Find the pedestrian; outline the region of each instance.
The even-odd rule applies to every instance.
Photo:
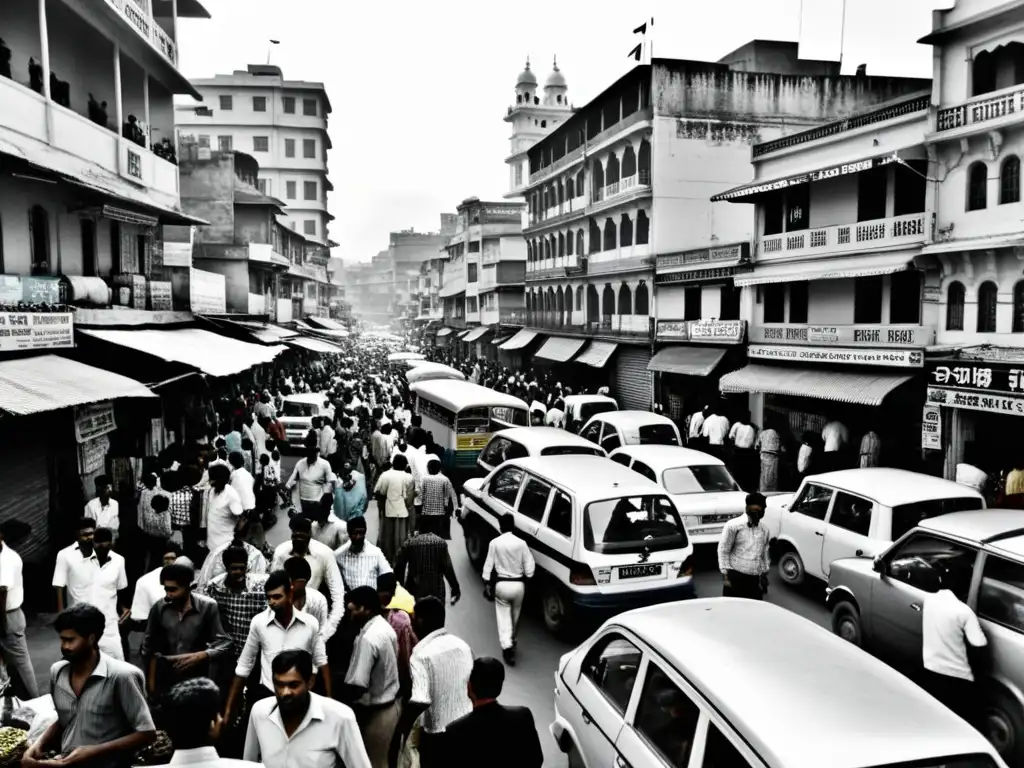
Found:
[[[276,548],[271,566],[272,571],[283,569],[286,561],[293,557],[303,558],[309,565],[310,571],[307,587],[312,590],[317,590],[326,585],[330,599],[330,613],[327,625],[320,628],[325,641],[329,640],[334,634],[343,614],[345,586],[333,550],[318,541],[312,539],[312,525],[306,517],[296,516],[289,521],[291,529],[291,538]]]
[[[450,540],[450,523],[451,517],[458,506],[458,497],[450,480],[441,473],[441,463],[436,456],[430,456],[427,465],[427,475],[421,479],[421,495],[423,502],[421,524],[423,530],[435,533],[446,540]]]
[[[106,619],[104,633],[99,640],[101,650],[110,657],[123,661],[124,653],[118,624],[130,615],[129,609],[121,607],[127,604],[127,589],[128,585],[123,557],[112,551],[113,535],[109,529],[97,528],[92,518],[83,518],[79,521],[77,543],[58,551],[52,585],[56,588],[58,611],[63,611],[66,605],[91,604],[101,611]]]
[[[267,768],[324,768],[328,766],[343,766],[347,768],[372,768],[362,740],[355,715],[349,706],[313,692],[314,680],[314,658],[306,649],[288,649],[277,654],[270,665],[275,697],[260,701],[252,706],[243,755],[246,760],[260,763]]]
[[[859,457],[859,466],[862,468],[879,467],[879,462],[881,447],[881,441],[879,436],[873,428],[867,431],[862,437],[860,444]]]
[[[770,418],[766,423],[766,427],[758,436],[755,442],[755,447],[760,453],[759,491],[763,493],[779,491],[780,467],[781,455],[783,451],[781,437],[774,427],[774,419]]]
[[[445,581],[447,581],[452,593],[451,604],[455,605],[461,597],[461,589],[452,562],[447,542],[435,533],[423,529],[422,518],[419,530],[404,543],[396,556],[394,571],[398,582],[404,585],[417,600],[433,595],[442,601],[446,599]]]
[[[208,470],[211,489],[208,493],[208,505],[206,515],[206,546],[209,551],[214,551],[229,544],[241,532],[245,521],[241,497],[230,484],[231,470],[227,464],[217,463],[211,465]]]
[[[315,439],[306,439],[305,448],[305,457],[297,462],[286,485],[287,491],[294,491],[297,487],[299,506],[303,514],[311,519],[315,516],[324,496],[329,494],[333,497],[335,477],[330,465],[325,459],[319,457],[317,443]]]
[[[515,534],[514,514],[504,514],[499,519],[501,534],[490,542],[482,574],[490,596],[494,598],[497,629],[504,659],[511,666],[515,665],[517,645],[516,632],[525,596],[526,582],[533,577],[535,570],[535,561],[527,543]]]
[[[255,484],[255,478],[245,466],[244,455],[238,451],[229,455],[229,462],[232,468],[230,479],[230,484],[239,496],[242,505],[243,515],[248,521],[252,520],[256,507]]]
[[[312,520],[311,531],[312,540],[316,541],[328,547],[332,552],[337,549],[348,540],[347,528],[344,521],[335,516],[333,512],[334,503],[337,493],[337,488],[333,496],[325,496],[321,501],[321,505],[316,515]]]
[[[397,591],[402,588],[398,585],[394,573],[383,573],[377,579],[377,590],[382,608],[382,614],[396,634],[398,653],[398,668],[402,699],[407,698],[411,691],[411,680],[409,664],[411,654],[418,641],[413,629],[410,611],[414,611],[415,602],[409,593],[402,590],[409,601],[406,608],[400,608],[395,604]]]
[[[208,678],[201,677],[182,682],[173,686],[162,699],[165,730],[174,749],[170,762],[171,766],[179,765],[191,768],[241,768],[260,764],[221,758],[215,746],[221,739],[224,722],[221,716],[221,693],[215,682]]]
[[[505,668],[499,660],[489,657],[481,657],[474,661],[468,684],[468,694],[473,706],[472,712],[451,723],[447,728],[444,747],[446,768],[474,768],[484,763],[490,768],[542,768],[544,756],[533,715],[528,707],[502,705],[498,701],[505,678]]]
[[[352,518],[365,516],[368,502],[366,478],[364,474],[355,470],[351,462],[347,461],[342,464],[340,482],[335,489],[334,504],[334,510],[336,517],[346,523]]]
[[[85,505],[84,516],[96,520],[96,527],[105,527],[110,529],[116,536],[119,530],[119,505],[116,499],[112,498],[113,488],[110,476],[101,473],[94,481],[96,496]],[[154,475],[153,479],[154,485],[156,479]]]
[[[444,768],[444,734],[448,725],[472,711],[472,704],[468,696],[468,684],[473,665],[473,654],[469,644],[445,630],[445,603],[435,597],[428,597],[416,602],[414,624],[419,641],[410,659],[412,682],[411,698],[404,706],[389,752],[389,764],[394,767],[402,744],[420,715],[424,717],[419,739],[420,768]]]
[[[53,664],[50,671],[50,693],[57,718],[25,752],[21,765],[31,768],[38,765],[69,766],[76,764],[101,767],[130,765],[135,754],[156,740],[156,731],[146,698],[143,674],[137,667],[103,653],[100,647],[101,639],[109,636],[104,613],[92,604],[80,603],[60,612],[53,625],[59,636],[62,660]],[[60,752],[60,760],[48,761],[43,757],[51,751]]]
[[[381,549],[366,540],[367,525],[364,517],[356,517],[348,522],[349,541],[335,552],[335,559],[340,571],[345,590],[350,591],[360,586],[376,586],[378,577],[384,573],[391,573],[393,569]]]
[[[751,489],[757,483],[759,471],[758,464],[758,457],[754,448],[757,435],[757,428],[750,422],[749,415],[737,420],[731,427],[728,437],[731,442],[733,473],[738,480],[742,488]]]
[[[714,409],[705,409],[711,412],[705,416],[701,430],[701,436],[706,442],[703,448],[706,452],[720,459],[725,460],[725,442],[730,430],[729,420],[725,416],[718,414]]]
[[[850,441],[850,435],[847,427],[833,415],[821,430],[821,438],[823,442],[822,471],[831,471],[843,468],[845,455]]]
[[[215,601],[218,607],[222,625],[232,642],[232,658],[236,660],[247,640],[252,619],[266,608],[265,586],[267,575],[251,572],[247,551],[240,546],[230,546],[219,555],[225,570],[200,589],[201,593]]]
[[[751,493],[746,496],[746,515],[731,519],[724,526],[718,546],[718,561],[724,584],[723,595],[727,597],[739,597],[761,600],[768,587],[768,573],[770,566],[769,543],[769,531],[762,521],[766,500],[761,493]]]
[[[6,543],[7,536],[17,525],[16,521],[8,520],[0,525],[0,655],[12,681],[14,694],[24,702],[38,697],[38,688],[25,635],[26,621],[23,609],[24,594],[23,563],[19,554]],[[26,532],[31,530],[25,525]]]
[[[195,575],[193,568],[184,564],[174,563],[163,568],[161,578],[166,597],[151,608],[140,654],[147,669],[147,691],[152,697],[181,681],[197,677],[208,677],[220,660],[230,658],[232,647],[231,638],[223,628],[217,602],[206,595],[191,593]]]
[[[302,557],[291,557],[284,561],[284,570],[288,574],[292,587],[292,600],[294,608],[305,612],[317,619],[321,629],[322,637],[330,624],[330,613],[327,598],[320,592],[314,589],[307,589],[311,574],[310,564]],[[324,636],[325,642],[331,638]]]
[[[247,556],[247,572],[256,575],[266,575],[270,569],[266,558],[260,550],[236,536],[232,541],[210,552],[204,562],[197,579],[197,587],[201,592],[213,581],[227,571],[223,555],[230,548],[240,548],[244,550]]]
[[[240,694],[254,668],[258,663],[260,670],[260,685],[247,692],[246,710],[251,712],[256,702],[274,695],[271,665],[275,657],[287,650],[301,650],[309,653],[320,675],[326,694],[330,698],[332,686],[329,666],[323,638],[316,619],[302,611],[293,608],[290,578],[284,570],[274,570],[268,577],[264,586],[268,607],[252,619],[246,642],[239,656],[226,705],[225,720],[232,724]]]
[[[689,447],[699,450],[703,444],[703,426],[706,419],[711,414],[711,410],[710,406],[706,406],[701,410],[697,411],[690,415],[687,424],[687,443]]]
[[[397,552],[408,536],[409,509],[412,504],[414,496],[414,482],[411,474],[406,471],[408,460],[404,454],[397,454],[392,461],[392,468],[383,472],[378,479],[374,492],[378,505],[378,510],[383,510],[380,522],[380,530],[379,543],[388,561],[394,563]]]
[[[180,558],[185,561],[191,563],[187,559],[182,557],[182,546],[174,540],[167,540],[162,548],[161,561],[159,565],[139,578],[136,582],[130,612],[130,619],[135,627],[144,633],[152,607],[165,598],[165,592],[160,577],[163,568],[175,562]]]
[[[399,695],[400,691],[397,635],[388,622],[381,614],[380,598],[376,589],[371,587],[360,587],[349,592],[346,598],[348,614],[359,631],[355,639],[351,660],[345,678],[345,691],[354,708],[372,768],[388,768],[388,752],[400,713]]]

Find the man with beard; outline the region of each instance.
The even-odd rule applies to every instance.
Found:
[[[114,659],[99,650],[99,641],[106,634],[104,613],[92,605],[80,603],[60,613],[53,625],[59,634],[62,660],[55,663],[50,670],[50,692],[58,718],[26,751],[21,764],[26,768],[37,768],[41,765],[68,766],[82,764],[94,768],[119,768],[130,765],[135,754],[155,740],[156,731],[145,697],[143,676],[140,670],[125,662]],[[59,751],[61,759],[51,761],[43,759],[50,750]]]
[[[280,652],[273,660],[271,667],[275,698],[262,700],[253,706],[247,733],[243,758],[248,761],[260,762],[267,768],[319,768],[326,765],[343,765],[347,768],[371,768],[354,713],[349,707],[326,696],[320,696],[312,691],[314,683],[313,659],[308,651],[292,649]]]

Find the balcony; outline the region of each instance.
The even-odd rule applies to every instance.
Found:
[[[989,130],[995,130],[1009,123],[1016,123],[1020,121],[1020,115],[1024,110],[1024,85],[1015,85],[1008,88],[984,94],[967,100],[959,105],[938,110],[936,121],[936,134],[949,134],[948,139]]]
[[[647,338],[650,334],[650,315],[608,315],[595,319],[585,320],[583,311],[566,312],[548,311],[526,312],[527,318],[526,325],[531,328],[555,331],[565,335],[582,336],[614,336],[632,338]]]
[[[525,324],[526,318],[526,312],[522,309],[510,310],[498,308],[482,309],[480,315],[481,324],[488,325],[500,324],[506,326],[521,326]]]
[[[651,170],[642,170],[637,173],[606,185],[592,190],[591,203],[595,204],[609,202],[620,195],[624,195],[639,188],[649,188],[651,181]]]
[[[542,211],[531,213],[529,218],[528,229],[548,224],[554,224],[585,213],[587,206],[587,200],[585,195],[579,195],[558,205],[552,206]]]
[[[280,254],[275,252],[272,245],[268,244],[254,243],[247,244],[248,261],[265,264],[269,266],[277,266],[285,268],[289,268],[290,264],[288,259]]]
[[[881,249],[919,244],[930,240],[934,223],[934,213],[918,213],[896,217],[765,236],[760,239],[759,257],[763,260],[805,256],[816,253],[832,254]]]
[[[563,277],[582,274],[586,274],[587,266],[587,257],[578,255],[572,255],[545,259],[526,263],[526,280],[536,280],[557,277]]]
[[[145,7],[145,3],[138,0],[106,0],[107,4],[116,10],[141,37],[147,42],[171,64],[177,68],[177,55],[176,44],[154,19],[150,11]]]

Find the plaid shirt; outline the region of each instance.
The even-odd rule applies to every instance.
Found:
[[[453,566],[446,541],[434,533],[419,533],[406,541],[396,556],[395,565],[395,572],[398,582],[402,584],[418,599],[428,596],[434,596],[444,601],[446,597],[444,582],[446,578],[454,595],[460,595],[461,591]]]
[[[169,508],[173,528],[185,528],[191,526],[191,509],[193,498],[193,490],[190,488],[184,488],[175,492],[170,495]]]
[[[443,474],[429,475],[422,476],[421,483],[421,496],[423,504],[422,515],[446,515],[445,504],[451,500],[454,510],[459,504],[451,481]]]
[[[241,591],[235,592],[225,586],[226,573],[213,579],[202,592],[216,601],[224,627],[232,640],[234,653],[236,658],[244,646],[248,636],[252,619],[267,608],[264,586],[267,575],[246,573],[245,586]]]

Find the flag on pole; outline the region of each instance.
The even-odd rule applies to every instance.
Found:
[[[633,35],[641,35],[641,41],[629,52],[628,56],[638,62],[642,62],[647,58],[644,53],[648,50],[647,43],[647,36],[649,28],[653,30],[654,21],[653,17],[644,22],[633,30]]]

